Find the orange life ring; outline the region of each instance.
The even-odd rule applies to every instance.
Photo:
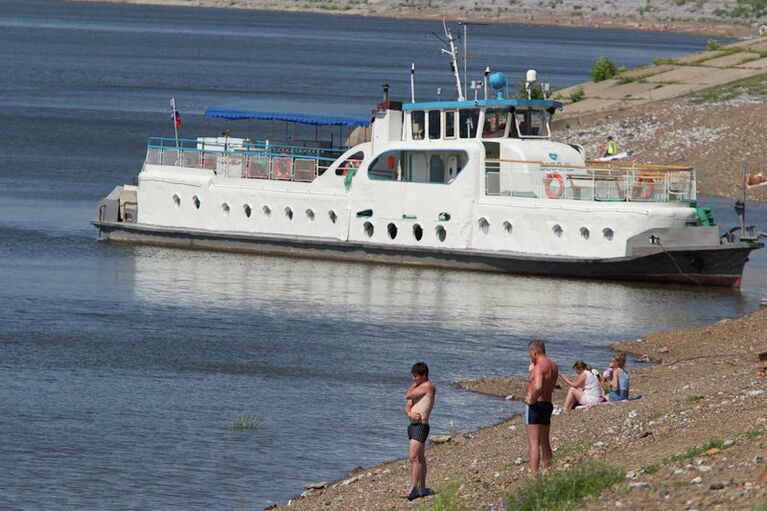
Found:
[[[560,173],[554,172],[548,173],[544,182],[545,191],[548,197],[554,199],[558,199],[562,197],[564,193],[565,187],[564,180]],[[550,187],[553,181],[557,181],[558,185],[557,190],[554,190]]]
[[[289,180],[291,173],[291,158],[287,157],[273,157],[273,175],[275,179],[282,180]]]
[[[654,192],[654,179],[647,177],[639,177],[636,182],[636,186],[639,187],[640,191],[639,195],[640,199],[647,199],[651,198]]]
[[[360,160],[350,159],[343,164],[342,169],[342,175],[346,176],[351,169],[356,173],[360,166]]]

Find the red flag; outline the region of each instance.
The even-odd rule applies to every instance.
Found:
[[[175,128],[177,129],[181,128],[181,117],[179,112],[175,110],[173,110],[171,117],[172,120],[175,124]]]

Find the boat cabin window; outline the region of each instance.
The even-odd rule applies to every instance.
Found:
[[[441,138],[441,111],[437,110],[433,110],[428,112],[428,133],[429,139],[437,139]]]
[[[463,109],[459,111],[459,120],[460,138],[475,138],[478,126],[479,110],[477,109]]]
[[[456,111],[445,111],[445,139],[453,139],[456,137],[455,128],[455,123]]]
[[[425,151],[395,150],[383,153],[374,160],[368,168],[368,176],[374,180],[384,180],[405,182],[434,183],[448,184],[452,182],[465,166],[468,160],[467,154],[462,151],[441,150],[437,151]]]
[[[425,122],[425,115],[424,111],[411,111],[411,138],[414,140],[422,140],[424,135]]]
[[[341,176],[346,176],[352,169],[356,172],[359,170],[360,164],[364,157],[364,153],[360,151],[355,153],[348,158],[340,165],[335,169],[335,174]]]
[[[508,114],[508,109],[487,109],[485,112],[485,117],[482,135],[485,138],[499,138],[504,136],[506,129]]]
[[[549,128],[550,114],[542,110],[517,110],[515,114],[518,127],[518,132],[521,137],[549,137]]]

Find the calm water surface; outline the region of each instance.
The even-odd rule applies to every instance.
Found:
[[[531,337],[546,336],[553,356],[567,367],[578,356],[601,366],[608,361],[607,343],[653,331],[709,322],[755,309],[767,281],[767,263],[762,252],[752,258],[742,291],[589,282],[183,251],[99,243],[90,225],[97,199],[139,172],[148,135],[170,135],[168,99],[175,95],[184,116],[184,134],[194,136],[202,128],[199,114],[207,104],[246,105],[269,109],[366,115],[386,81],[400,99],[408,88],[408,64],[416,62],[419,97],[429,98],[438,86],[450,91],[449,67],[429,33],[440,29],[439,23],[237,11],[5,0],[0,6],[0,331],[0,509],[220,509],[259,508],[299,493],[306,482],[340,477],[349,469],[407,455],[401,402],[412,362],[428,361],[441,392],[433,419],[434,432],[475,429],[518,411],[513,404],[460,391],[449,385],[454,379],[520,373],[526,368],[525,345]],[[558,87],[585,80],[594,59],[603,54],[629,66],[704,48],[705,37],[561,28],[482,26],[471,32],[472,78],[479,79],[486,64],[513,77],[532,67]],[[258,416],[260,427],[240,433],[227,428],[241,412]],[[723,224],[735,222],[727,202],[711,199]],[[755,207],[751,219],[766,228],[767,210]]]

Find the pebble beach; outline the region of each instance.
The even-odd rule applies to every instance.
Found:
[[[601,460],[624,471],[624,479],[582,503],[583,510],[642,509],[752,510],[767,499],[767,484],[758,479],[764,474],[767,437],[767,378],[757,376],[758,354],[767,350],[767,310],[762,309],[742,318],[723,320],[711,326],[665,332],[616,344],[612,348],[628,353],[633,395],[642,394],[641,400],[598,406],[555,416],[552,420],[552,442],[555,462],[547,477],[566,472],[593,460]],[[485,429],[438,438],[428,447],[429,483],[438,495],[452,492],[454,502],[468,510],[502,509],[504,499],[529,482],[525,428],[519,416]],[[398,497],[408,483],[408,462],[404,459],[381,465],[354,470],[338,481],[317,484],[278,509],[318,510],[420,509],[433,504],[434,496],[411,502]],[[512,377],[456,383],[465,388],[502,398],[524,392],[524,378]],[[566,375],[573,361],[558,360],[561,369]],[[554,396],[555,405],[561,406],[564,396],[561,390]],[[637,362],[644,355],[654,362]]]

